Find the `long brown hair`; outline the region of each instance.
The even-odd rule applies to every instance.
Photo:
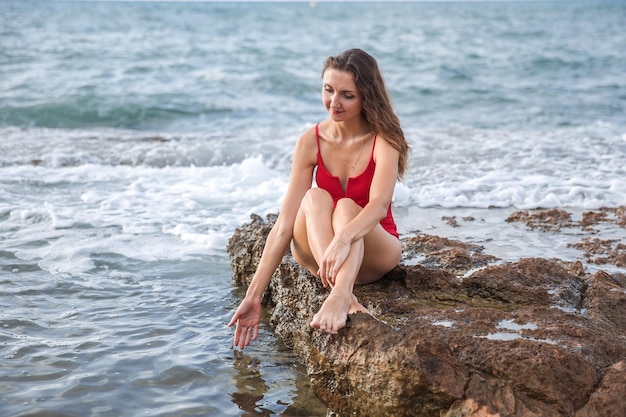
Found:
[[[366,52],[360,49],[349,49],[336,56],[328,57],[325,61],[322,76],[327,69],[334,69],[347,72],[352,74],[356,86],[363,98],[363,106],[362,113],[365,119],[377,134],[381,134],[400,154],[398,165],[398,177],[402,178],[406,170],[409,148],[398,118],[394,111],[381,73],[376,60]]]

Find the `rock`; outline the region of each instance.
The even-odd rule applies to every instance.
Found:
[[[420,234],[403,240],[403,256],[405,261],[418,257],[420,254],[426,257],[420,263],[425,266],[433,268],[443,268],[449,271],[462,272],[472,268],[485,266],[490,263],[498,259],[482,253],[484,249],[483,246],[455,241],[442,237]]]
[[[521,222],[526,224],[529,228],[534,229],[556,231],[560,231],[562,227],[574,227],[575,223],[572,222],[571,214],[565,210],[557,209],[551,209],[549,210],[544,210],[531,214],[525,211],[521,211],[513,213],[507,218],[506,222]]]
[[[599,264],[612,264],[621,267],[626,267],[626,245],[621,243],[618,239],[603,239],[586,237],[581,242],[574,244],[569,244],[568,246],[584,251],[587,262]]]
[[[564,228],[574,229],[580,226],[581,232],[599,233],[592,226],[608,225],[626,228],[626,205],[615,208],[603,208],[593,211],[587,211],[582,213],[581,221],[573,221],[571,213],[561,209],[539,210],[532,213],[525,211],[516,212],[507,217],[507,222],[522,222],[529,228],[535,230],[559,232]],[[621,243],[619,239],[604,239],[585,237],[581,242],[567,245],[583,251],[587,262],[598,264],[609,264],[621,267],[626,267],[626,245]]]
[[[623,394],[626,393],[626,362],[620,361],[609,368],[605,374],[598,388],[592,394],[586,405],[575,414],[575,417],[594,417],[598,416],[609,417],[618,417],[623,416],[626,409],[626,396]]]
[[[310,328],[309,322],[329,292],[287,254],[273,277],[265,297],[277,335],[294,351],[305,365],[315,393],[339,416],[409,417],[550,416],[601,417],[626,415],[626,278],[604,272],[587,273],[582,264],[536,258],[522,259],[513,263],[497,263],[497,259],[481,254],[481,248],[435,237],[420,236],[403,240],[405,251],[413,255],[422,254],[435,269],[419,265],[400,265],[376,283],[355,288],[356,296],[374,315],[359,313],[350,316],[347,326],[333,336]],[[252,221],[234,233],[228,246],[236,284],[246,286],[251,279],[273,220],[253,216]]]

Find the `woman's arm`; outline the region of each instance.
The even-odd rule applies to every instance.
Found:
[[[278,217],[267,238],[261,258],[244,298],[228,325],[231,326],[237,323],[234,341],[235,345],[243,348],[249,344],[250,340],[255,340],[258,334],[258,325],[260,321],[261,309],[261,298],[269,283],[274,272],[280,263],[292,239],[295,220],[301,201],[307,190],[311,188],[313,170],[316,164],[316,144],[313,129],[310,129],[301,136],[296,145],[293,158],[289,184]]]
[[[289,184],[278,217],[267,238],[261,259],[245,296],[261,298],[274,272],[280,263],[289,246],[293,236],[293,230],[295,219],[303,197],[307,190],[311,188],[313,171],[316,163],[316,148],[311,149],[311,144],[315,145],[315,140],[307,132],[297,142],[293,158]]]

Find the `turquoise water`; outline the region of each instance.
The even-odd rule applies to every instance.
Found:
[[[619,1],[396,3],[71,2],[1,0],[0,5],[0,359],[0,416],[187,416],[324,416],[326,410],[312,395],[303,370],[264,325],[258,342],[243,353],[232,349],[232,331],[225,326],[242,293],[233,287],[225,246],[234,229],[248,220],[251,213],[275,213],[287,185],[291,151],[299,133],[326,116],[320,100],[320,72],[324,58],[350,47],[363,47],[377,57],[412,149],[408,179],[397,187],[394,200],[401,232],[423,228],[411,220],[416,211],[564,208],[576,211],[626,205],[626,31],[626,5]],[[477,242],[489,238],[492,246],[506,245],[487,221],[472,231]],[[529,246],[517,256],[533,255]]]

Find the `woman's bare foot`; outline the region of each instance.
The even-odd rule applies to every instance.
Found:
[[[352,293],[352,303],[350,308],[348,314],[353,314],[359,312],[365,313],[367,314],[371,314],[358,300],[356,296]]]
[[[328,333],[335,334],[340,329],[345,327],[348,313],[352,305],[352,299],[351,294],[344,295],[332,290],[327,299],[325,300],[317,314],[315,314],[311,323],[311,327],[316,328]]]
[[[348,297],[331,291],[331,293],[323,304],[319,311],[314,317],[310,325],[314,328],[317,328],[328,333],[336,334],[339,329],[345,327],[348,315],[353,313],[360,312],[369,314],[369,312],[358,300],[354,294],[350,294]]]

